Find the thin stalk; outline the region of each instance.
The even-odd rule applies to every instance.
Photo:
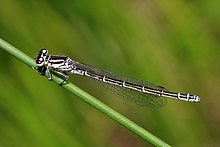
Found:
[[[106,115],[108,116],[119,123],[120,124],[127,128],[134,133],[138,135],[142,138],[152,143],[153,145],[158,146],[169,146],[169,145],[160,139],[144,129],[133,122],[119,113],[103,103],[86,92],[82,90],[73,84],[69,82],[66,84],[64,84],[60,87],[62,87],[80,98],[94,107],[98,110],[102,112]],[[2,39],[0,37],[0,48],[1,48],[27,65],[31,67],[37,68],[36,67],[35,60],[25,54]],[[59,85],[63,80],[63,79],[54,75],[53,76],[53,81],[57,84]]]

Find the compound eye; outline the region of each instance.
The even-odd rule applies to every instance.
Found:
[[[44,60],[42,57],[40,58],[36,61],[37,64],[41,64]]]
[[[41,51],[44,56],[46,56],[48,53],[49,52],[45,49],[42,49]]]
[[[43,58],[40,58],[39,61],[42,62],[43,62]]]

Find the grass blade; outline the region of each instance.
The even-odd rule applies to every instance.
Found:
[[[120,124],[127,128],[134,133],[138,135],[142,138],[152,143],[153,145],[158,146],[169,146],[169,145],[160,139],[144,129],[133,122],[114,110],[109,107],[103,103],[84,91],[79,88],[73,84],[69,82],[68,83],[61,86],[62,87],[77,96],[91,105],[111,118],[116,121]],[[36,67],[35,60],[25,54],[2,39],[0,37],[0,48],[1,48],[24,63],[30,67]],[[58,85],[64,80],[54,75],[53,76],[53,81]]]

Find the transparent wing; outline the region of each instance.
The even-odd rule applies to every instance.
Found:
[[[155,95],[145,93],[134,90],[120,86],[109,84],[96,80],[100,85],[108,91],[112,93],[120,96],[124,99],[135,103],[140,106],[144,106],[155,109],[163,107],[167,102],[166,98]],[[124,81],[128,82],[133,84],[142,86],[155,89],[155,90],[159,90],[168,91],[165,87],[158,85],[154,84],[150,82],[145,81],[136,79],[128,76],[124,76],[120,75],[110,72],[104,71],[88,65],[79,63],[80,64],[76,66],[82,69],[86,70],[95,74],[104,76],[109,77],[113,79]]]

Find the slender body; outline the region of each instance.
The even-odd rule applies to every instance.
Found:
[[[172,92],[170,92],[163,87],[159,85],[125,76],[118,75],[113,73],[104,71],[88,65],[84,64],[78,62],[73,60],[66,56],[52,56],[48,55],[48,51],[46,49],[42,49],[38,54],[36,58],[36,63],[38,67],[38,71],[41,75],[45,75],[47,71],[49,75],[49,80],[52,80],[52,76],[51,71],[61,76],[66,80],[68,79],[68,73],[74,74],[91,78],[96,80],[102,83],[103,87],[114,93],[119,95],[142,106],[147,106],[153,108],[160,108],[166,104],[166,100],[164,97],[172,98],[189,102],[199,102],[200,100],[199,96],[191,94],[187,94]]]

